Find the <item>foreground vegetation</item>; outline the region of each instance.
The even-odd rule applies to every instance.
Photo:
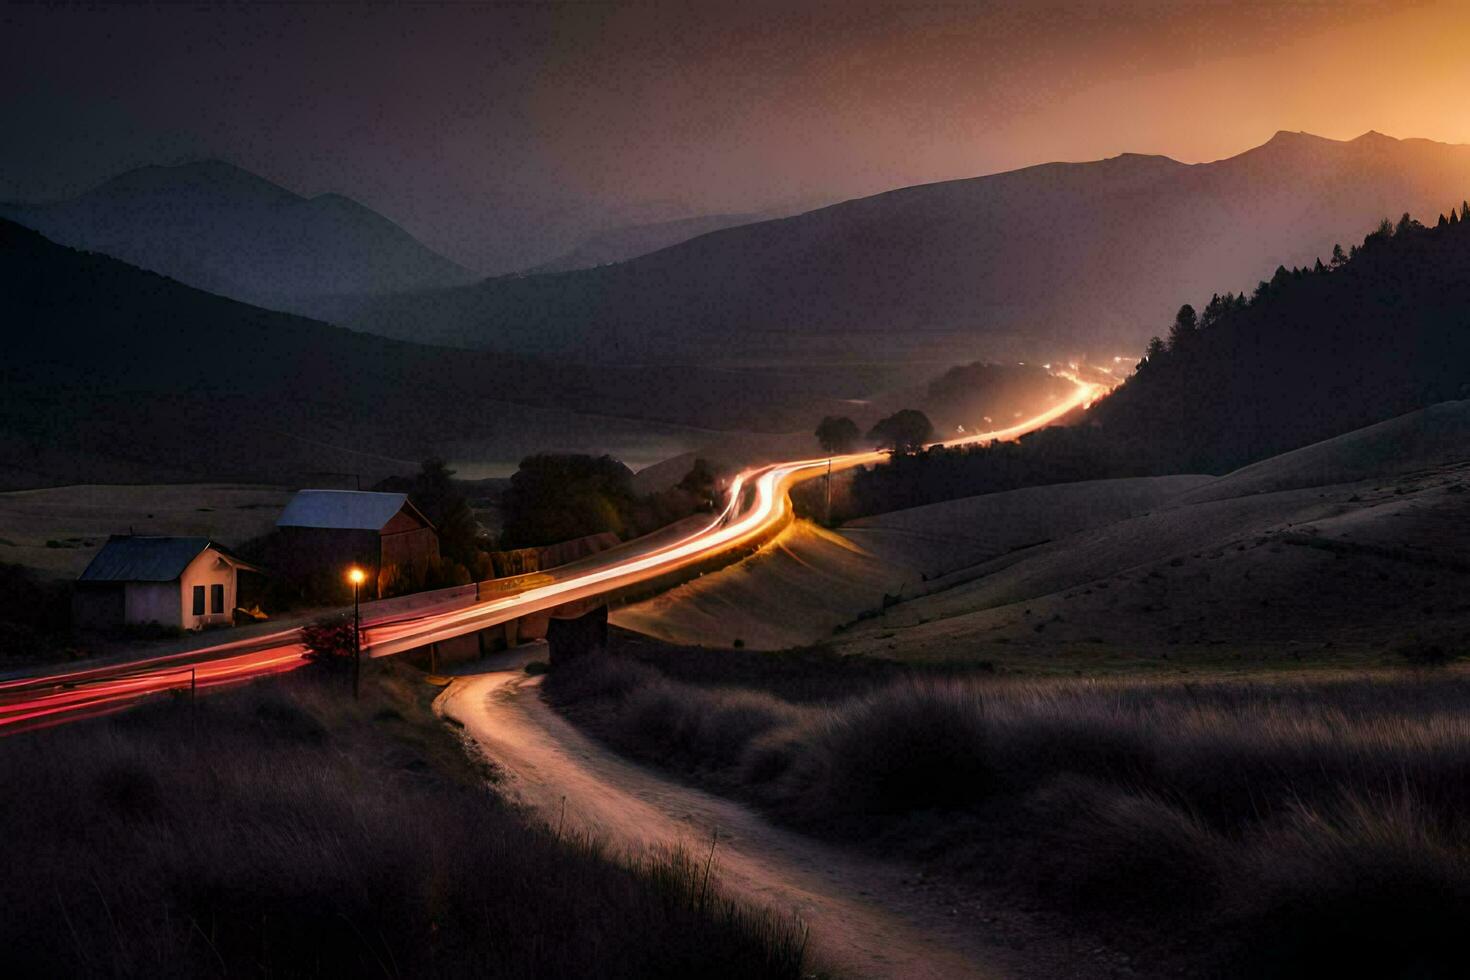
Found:
[[[718,899],[705,885],[704,865],[677,855],[627,866],[610,861],[594,841],[566,839],[553,828],[529,827],[499,802],[455,739],[428,712],[422,685],[395,673],[373,680],[360,704],[346,698],[340,677],[326,673],[199,699],[152,706],[105,720],[0,740],[0,773],[10,805],[3,810],[0,931],[11,976],[392,975],[797,977],[801,968],[803,939],[776,919]]]
[[[47,579],[32,569],[19,565],[0,562],[0,666],[61,654],[71,640],[71,584]]]
[[[584,661],[552,674],[547,692],[572,718],[628,753],[760,806],[776,819],[809,832],[923,862],[979,887],[1000,884],[1009,900],[1141,952],[1140,969],[1186,967],[1230,975],[1361,975],[1426,977],[1462,975],[1467,957],[1456,928],[1470,908],[1470,678],[1448,672],[1412,672],[1307,680],[1047,682],[928,676],[860,663],[846,680],[818,655],[794,664],[774,655],[759,689],[732,686],[726,668],[683,664],[680,680],[630,655]],[[823,670],[840,685],[828,696],[819,695]]]

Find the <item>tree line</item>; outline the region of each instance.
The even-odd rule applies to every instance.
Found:
[[[874,447],[900,454],[917,452],[934,437],[934,426],[924,412],[914,409],[903,409],[893,414],[881,419],[871,427],[865,441]],[[854,421],[846,417],[827,416],[822,419],[814,433],[824,453],[831,455],[844,455],[854,452],[860,444],[860,429]]]
[[[1428,228],[1405,213],[1396,224],[1386,219],[1350,251],[1335,245],[1330,262],[1290,269],[1279,266],[1272,278],[1259,283],[1252,295],[1213,296],[1200,315],[1189,305],[1180,308],[1165,338],[1152,339],[1134,375],[1090,413],[1111,441],[1146,457],[1154,471],[1221,472],[1436,402],[1465,396],[1470,377],[1470,315],[1462,299],[1470,266],[1469,202]]]
[[[1055,482],[1188,472],[1217,474],[1444,400],[1470,397],[1470,305],[1463,302],[1470,278],[1470,202],[1427,226],[1405,214],[1396,222],[1385,219],[1358,244],[1305,267],[1279,268],[1248,295],[1229,292],[1212,296],[1201,309],[1183,304],[1165,331],[1150,340],[1132,377],[1092,407],[1082,426],[1041,430],[1011,444],[934,449],[895,456],[891,464],[857,471],[838,520],[945,499]]]

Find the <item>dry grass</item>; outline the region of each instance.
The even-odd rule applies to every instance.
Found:
[[[291,493],[284,489],[262,486],[219,484],[182,484],[178,485],[79,485],[0,493],[0,562],[12,562],[41,570],[46,575],[70,579],[81,572],[111,534],[141,533],[208,536],[229,545],[237,545],[270,531]]]
[[[554,677],[549,692],[604,737],[647,759],[676,764],[814,834],[842,838],[1008,883],[1025,901],[1100,930],[1134,936],[1145,946],[1170,941],[1182,929],[1208,944],[1190,954],[1192,962],[1255,975],[1297,975],[1311,967],[1417,977],[1460,975],[1468,957],[1452,926],[1470,911],[1470,678],[1451,673],[1361,676],[1319,681],[1218,682],[929,680],[912,678],[832,703],[796,704],[769,696],[669,681],[642,664],[615,660]],[[600,682],[583,688],[575,672],[598,671]],[[717,724],[726,714],[759,722]],[[647,721],[651,703],[659,706],[659,724]]]
[[[0,776],[8,803],[1,828],[0,932],[11,976],[383,975],[394,976],[797,976],[801,969],[802,939],[782,921],[714,897],[704,887],[702,866],[678,855],[630,868],[610,862],[592,841],[563,839],[551,829],[527,827],[489,792],[452,737],[426,715],[419,696],[377,687],[359,706],[344,698],[340,683],[298,678],[201,700],[191,713],[186,703],[156,706],[103,721],[0,740]]]

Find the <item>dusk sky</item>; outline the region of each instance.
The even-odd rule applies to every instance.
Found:
[[[590,232],[626,223],[837,200],[913,183],[981,174],[1056,159],[1093,159],[1127,151],[1162,153],[1190,163],[1232,155],[1286,128],[1348,139],[1372,128],[1396,136],[1470,143],[1470,44],[1463,3],[1346,2],[1132,2],[1079,4],[906,3],[740,3],[719,14],[712,3],[418,3],[395,7],[327,2],[239,6],[10,3],[0,14],[0,200],[36,200],[71,195],[132,166],[221,157],[305,194],[337,190],[380,210],[432,246],[481,272],[508,271],[552,256]]]

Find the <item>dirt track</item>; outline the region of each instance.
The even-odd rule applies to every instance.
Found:
[[[873,862],[772,825],[741,804],[679,784],[625,760],[585,736],[542,702],[538,681],[519,670],[526,654],[499,663],[502,669],[456,678],[436,703],[436,711],[464,725],[490,759],[505,771],[507,795],[550,823],[560,821],[564,799],[566,828],[590,831],[627,855],[680,845],[699,855],[717,832],[716,870],[725,893],[796,916],[811,928],[811,948],[820,963],[844,976],[926,978],[1010,976],[1000,951],[984,947],[969,929],[910,886],[906,869]]]

